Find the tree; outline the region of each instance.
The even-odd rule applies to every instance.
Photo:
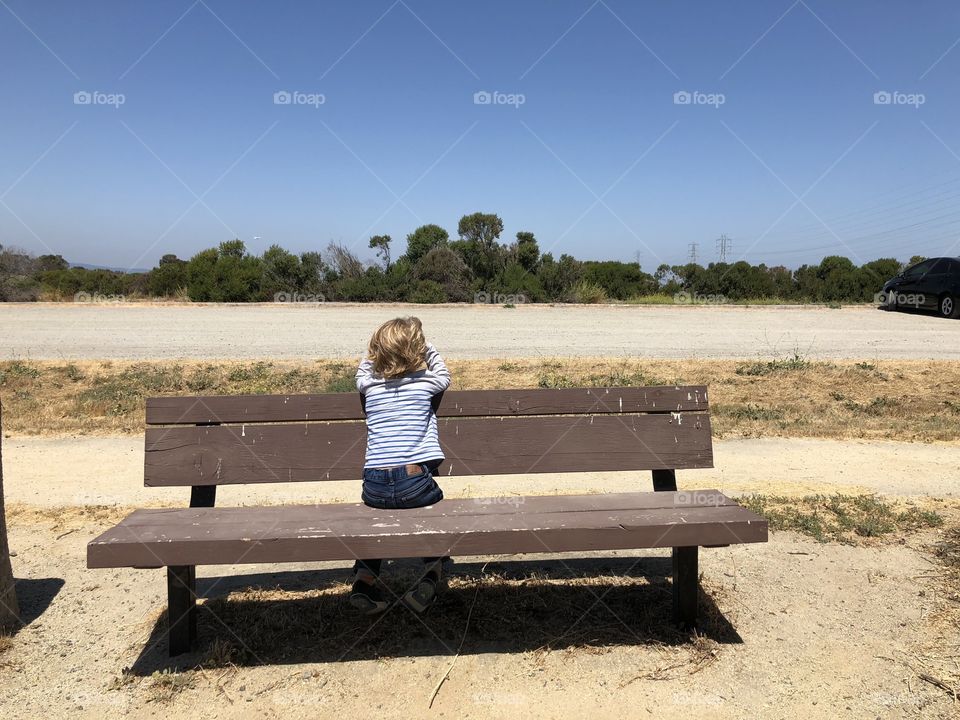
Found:
[[[825,301],[835,301],[857,299],[859,295],[859,284],[857,276],[857,269],[848,258],[840,256],[829,256],[822,259],[817,271],[817,276],[821,282],[821,286],[818,300]]]
[[[425,280],[436,284],[443,290],[446,300],[457,302],[469,301],[472,295],[470,287],[471,275],[469,269],[458,255],[447,246],[439,246],[434,248],[420,259],[412,269],[412,278],[421,292]]]
[[[859,299],[867,301],[872,300],[875,295],[881,291],[886,281],[898,275],[901,269],[900,262],[893,258],[881,258],[865,264],[858,271],[861,294]]]
[[[449,240],[449,236],[446,230],[436,224],[428,224],[419,227],[407,236],[407,247],[406,256],[411,263],[415,263],[435,247],[446,246]]]
[[[636,263],[626,263],[618,261],[588,261],[583,264],[584,271],[583,276],[584,280],[604,288],[609,296],[618,299],[624,300],[634,296],[652,294],[656,288],[656,282],[652,276],[643,272]]]
[[[299,258],[295,255],[273,243],[263,254],[262,259],[263,274],[262,289],[265,296],[275,298],[278,293],[294,294],[302,292],[301,283],[301,263]]]
[[[40,287],[37,281],[38,267],[38,260],[24,251],[12,247],[0,245],[0,301],[33,301],[39,298]]]
[[[300,287],[303,292],[309,294],[318,294],[322,291],[325,266],[320,253],[315,251],[308,251],[300,254]]]
[[[42,255],[37,258],[37,270],[41,272],[55,270],[65,270],[69,268],[69,265],[65,259],[60,255],[45,254],[47,255]]]
[[[538,244],[532,232],[520,231],[516,236],[517,240],[513,248],[513,254],[516,262],[528,272],[535,272],[540,262],[540,252]]]
[[[0,406],[0,629],[8,631],[19,627],[19,612],[10,557],[5,518],[3,485],[2,444],[2,406]]]
[[[187,267],[187,279],[190,298],[195,301],[228,302],[249,302],[263,299],[261,290],[263,278],[262,262],[260,258],[247,254],[243,241],[235,240],[221,243],[219,247],[201,251],[190,260]]]
[[[150,294],[157,297],[168,297],[174,295],[182,288],[187,287],[187,262],[179,259],[176,255],[168,254],[162,257],[157,267],[149,271],[147,279],[147,287]]]
[[[410,302],[425,304],[431,304],[442,303],[446,301],[446,297],[443,289],[441,285],[433,281],[427,280],[422,280],[417,283],[409,298]]]
[[[384,263],[384,271],[389,270],[391,263],[391,253],[390,249],[391,235],[377,235],[370,238],[369,243],[369,248],[376,249],[377,254]]]
[[[364,274],[365,270],[362,262],[345,246],[339,243],[331,242],[327,247],[326,251],[327,263],[338,277],[350,279],[360,279]]]
[[[542,284],[545,293],[549,299],[559,301],[568,301],[572,299],[574,286],[580,281],[583,272],[582,263],[568,254],[561,255],[559,261],[555,261],[551,253],[542,255],[538,276]]]
[[[478,212],[462,217],[458,225],[459,240],[450,245],[458,253],[480,281],[481,285],[485,286],[504,269],[506,263],[507,249],[498,242],[499,237],[503,230],[503,222],[497,215]]]
[[[503,230],[503,221],[495,214],[477,212],[470,215],[466,215],[461,218],[458,225],[458,233],[461,239],[470,242],[476,242],[486,249],[491,248],[498,240]]]
[[[537,275],[529,271],[517,262],[512,261],[507,263],[504,269],[492,282],[489,289],[499,295],[512,296],[512,298],[503,302],[521,303],[526,302],[538,302],[544,300],[545,294],[542,283]]]

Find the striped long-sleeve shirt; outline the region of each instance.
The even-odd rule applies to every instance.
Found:
[[[432,345],[428,345],[425,359],[428,368],[398,378],[388,379],[374,375],[372,361],[365,359],[361,361],[356,374],[357,389],[365,398],[367,437],[365,468],[385,468],[444,459],[439,443],[436,417],[430,404],[433,396],[447,389],[450,383],[450,374],[442,358]]]

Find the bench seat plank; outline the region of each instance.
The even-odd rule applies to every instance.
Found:
[[[88,544],[88,567],[166,566],[351,560],[362,556],[391,558],[444,555],[481,555],[733,544],[767,541],[767,521],[715,491],[516,498],[511,505],[474,499],[448,500],[428,508],[398,511],[377,510],[358,504],[283,507],[201,508],[139,511]]]

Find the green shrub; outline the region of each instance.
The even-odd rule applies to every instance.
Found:
[[[410,296],[410,301],[415,303],[430,304],[442,303],[447,301],[447,297],[442,286],[437,282],[430,280],[422,280],[418,282]]]
[[[573,292],[574,301],[578,303],[589,304],[596,304],[608,302],[608,296],[605,289],[597,284],[582,280],[575,285]]]

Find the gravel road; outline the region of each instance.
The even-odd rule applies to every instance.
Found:
[[[428,335],[449,358],[584,356],[671,358],[749,358],[789,355],[795,351],[814,359],[960,359],[960,322],[928,315],[885,312],[871,307],[830,308],[805,306],[716,307],[606,306],[519,306],[514,309],[493,305],[282,304],[214,305],[126,303],[100,304],[0,304],[0,359],[136,359],[355,358],[362,350],[375,326],[396,315],[415,314],[422,318]]]

